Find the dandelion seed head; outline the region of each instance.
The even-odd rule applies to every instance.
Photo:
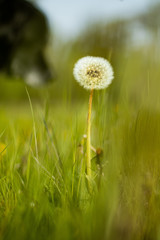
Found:
[[[96,57],[89,56],[79,59],[75,65],[73,72],[75,78],[80,85],[87,89],[102,89],[108,87],[108,86],[112,81],[114,76],[113,75],[113,70],[111,64],[105,59],[101,57]]]

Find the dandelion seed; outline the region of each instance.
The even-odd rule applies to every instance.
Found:
[[[112,67],[109,62],[105,59],[100,57],[94,57],[88,56],[80,59],[75,65],[73,72],[75,78],[80,85],[87,89],[103,89],[107,87],[112,81],[114,76],[113,75],[113,71]]]
[[[87,172],[88,188],[89,192],[92,192],[92,188],[90,184],[92,179],[91,178],[91,130],[90,132],[91,126],[91,110],[92,106],[93,90],[96,89],[103,89],[109,86],[111,83],[114,77],[112,66],[110,64],[106,59],[100,57],[96,57],[88,56],[80,59],[75,65],[73,72],[75,78],[80,85],[87,89],[92,90],[90,91],[89,104],[88,110],[87,127],[87,131],[86,152],[86,168]]]

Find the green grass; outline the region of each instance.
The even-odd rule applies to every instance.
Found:
[[[30,99],[21,103],[17,101],[13,104],[3,101],[0,111],[0,142],[6,143],[6,151],[1,153],[0,164],[0,239],[9,239],[31,240],[35,239],[78,240],[131,240],[160,240],[160,234],[160,123],[159,86],[158,80],[159,67],[151,64],[149,68],[142,69],[141,63],[144,62],[144,57],[139,58],[139,53],[135,53],[126,65],[124,78],[115,79],[115,85],[106,91],[95,92],[93,98],[92,125],[92,146],[103,150],[103,154],[98,156],[92,151],[92,170],[94,190],[92,194],[88,194],[85,172],[85,166],[83,161],[85,153],[85,140],[83,136],[86,132],[88,93],[83,90],[83,98],[72,98],[68,92],[62,89],[61,98],[54,97],[55,88],[46,102],[47,91],[40,93],[40,102],[35,102],[33,93],[29,88]],[[115,102],[114,93],[119,90],[119,98]],[[22,85],[23,91],[27,96],[25,89]]]

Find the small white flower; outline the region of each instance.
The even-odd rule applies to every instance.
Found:
[[[102,89],[108,87],[108,86],[112,81],[114,77],[113,74],[113,70],[111,64],[105,59],[101,57],[96,57],[89,56],[79,59],[78,61],[75,65],[73,72],[75,78],[80,85],[87,89]]]

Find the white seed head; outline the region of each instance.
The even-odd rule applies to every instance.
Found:
[[[79,59],[75,65],[73,72],[75,78],[80,85],[87,89],[102,89],[108,87],[108,86],[112,81],[114,77],[113,74],[113,70],[111,64],[105,59],[101,57],[96,57],[89,56]]]

